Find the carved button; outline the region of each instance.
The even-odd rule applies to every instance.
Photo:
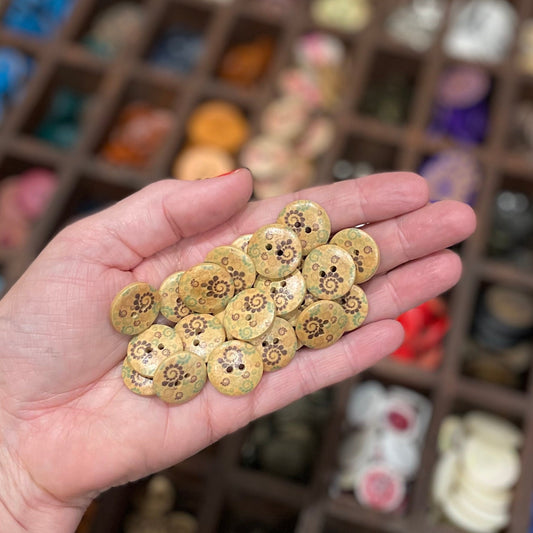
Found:
[[[295,330],[298,337],[303,344],[308,347],[317,349],[326,347],[331,345],[338,341],[344,332],[347,324],[347,317],[341,305],[333,301],[321,300],[310,305],[302,312],[298,318]]]
[[[303,301],[306,291],[306,285],[302,274],[298,269],[289,276],[281,280],[273,280],[260,276],[256,279],[255,287],[269,294],[273,300],[276,306],[276,315],[284,317],[298,308]]]
[[[368,300],[364,291],[357,285],[353,285],[349,292],[338,300],[337,301],[343,308],[346,314],[348,321],[345,331],[347,332],[355,330],[361,326],[367,317],[369,310]]]
[[[205,361],[210,352],[217,346],[223,343],[226,339],[225,331],[223,326],[217,318],[207,314],[192,314],[182,319],[175,327],[177,333],[183,342],[185,350],[200,356]]]
[[[127,357],[125,357],[122,367],[122,379],[127,388],[136,394],[143,396],[152,396],[155,394],[153,388],[153,380],[150,378],[146,378],[134,370],[129,362]]]
[[[205,262],[218,264],[227,270],[232,277],[236,293],[253,286],[256,276],[256,270],[253,262],[249,256],[243,251],[233,246],[219,246],[210,251],[206,257]]]
[[[159,289],[159,293],[161,297],[161,306],[160,311],[166,318],[175,323],[193,312],[183,303],[178,291],[179,281],[183,273],[184,272],[176,272],[167,277],[162,283]]]

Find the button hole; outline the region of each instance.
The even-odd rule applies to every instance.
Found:
[[[326,275],[325,271],[320,271],[320,277],[325,277]]]
[[[195,334],[198,335],[204,332],[203,331],[201,328],[197,328],[195,331]]]
[[[274,338],[273,340],[273,344],[275,345],[279,343],[279,339],[278,338]]]
[[[201,342],[197,339],[196,338],[193,342],[194,347],[195,346],[198,346],[200,343]]]
[[[336,266],[331,266],[330,269],[331,272],[336,272],[337,269]]]
[[[233,368],[232,366],[228,366],[226,369],[226,372],[229,373],[233,372]]]
[[[301,227],[301,224],[298,220],[296,223],[295,221],[294,227],[298,228]]]
[[[262,344],[263,347],[267,347],[268,346],[268,342],[267,341],[263,341]]]
[[[305,233],[311,233],[312,230],[311,229],[308,225],[306,228],[305,226]]]
[[[244,318],[248,321],[251,321],[252,317],[252,316],[253,315],[249,314]]]
[[[272,248],[272,244],[269,243],[265,245],[265,249],[267,250],[271,250]]]
[[[190,376],[189,372],[188,374],[187,372],[184,376],[184,378],[189,378]]]
[[[238,368],[239,370],[243,370],[245,369],[245,365],[241,363],[242,364],[239,364]]]
[[[160,350],[163,350],[164,348],[164,346],[161,342],[158,346],[159,351]]]
[[[146,353],[151,353],[153,350],[152,346],[148,346],[145,350]]]
[[[286,283],[287,282],[283,281],[280,283],[281,287],[286,287]]]
[[[276,253],[277,253],[278,256],[282,256],[283,254],[283,250],[279,249],[278,249]]]
[[[272,287],[270,292],[273,294],[275,294],[277,292],[275,287]]]

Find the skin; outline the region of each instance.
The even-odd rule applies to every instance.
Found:
[[[0,303],[0,524],[7,524],[6,531],[73,532],[90,500],[107,488],[143,477],[180,461],[234,430],[311,392],[354,375],[395,350],[402,343],[403,331],[395,316],[452,287],[461,275],[461,262],[455,254],[444,249],[468,237],[475,230],[475,216],[468,206],[450,201],[429,205],[425,180],[411,173],[384,174],[317,188],[266,201],[247,203],[253,189],[250,173],[243,168],[227,176],[200,182],[161,181],[150,185],[108,209],[64,228],[49,244]],[[324,205],[332,220],[333,231],[366,222],[383,255],[379,274],[365,285],[371,311],[365,326],[343,337],[340,342],[320,352],[303,350],[286,369],[265,375],[259,387],[246,397],[226,398],[208,384],[197,398],[182,406],[169,406],[154,398],[143,398],[130,393],[121,382],[120,367],[129,339],[113,330],[108,317],[110,302],[121,288],[134,281],[146,281],[156,286],[171,273],[200,263],[208,251],[275,220],[283,205],[297,198],[308,198]]]

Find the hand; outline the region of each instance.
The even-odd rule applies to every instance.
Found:
[[[307,190],[295,195],[247,204],[252,188],[250,173],[243,168],[226,177],[192,183],[169,180],[154,183],[112,207],[64,228],[49,244],[0,303],[0,522],[13,520],[12,531],[72,531],[91,498],[111,486],[133,480],[176,463],[255,418],[279,408],[312,391],[352,376],[395,350],[402,343],[403,330],[395,318],[404,311],[452,287],[460,278],[461,266],[458,256],[444,249],[468,237],[474,231],[475,217],[470,207],[450,201],[429,205],[426,181],[411,173],[384,174]],[[209,250],[274,221],[282,207],[297,196],[314,200],[326,208],[332,221],[332,232],[364,222],[382,250],[382,261],[378,275],[364,286],[371,308],[366,324],[323,352],[302,350],[286,369],[264,375],[259,387],[246,397],[228,398],[207,384],[198,397],[181,406],[170,406],[154,398],[139,397],[127,390],[121,379],[121,366],[129,339],[113,330],[108,317],[111,300],[122,287],[134,281],[146,281],[157,287],[168,274],[200,263]]]

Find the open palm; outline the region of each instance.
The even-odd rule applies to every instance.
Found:
[[[8,457],[23,489],[41,504],[69,508],[66,531],[73,528],[83,508],[94,495],[110,486],[133,480],[178,462],[231,431],[312,391],[351,376],[393,351],[402,342],[402,327],[394,320],[400,313],[450,288],[459,279],[461,268],[458,257],[443,249],[469,236],[475,227],[475,218],[469,207],[451,201],[428,205],[426,181],[410,173],[385,174],[308,190],[295,195],[247,204],[251,190],[251,177],[244,168],[226,177],[194,183],[165,180],[149,186],[107,210],[71,225],[57,235],[0,303],[0,391],[1,457]],[[157,287],[167,275],[201,262],[209,250],[274,221],[282,207],[296,197],[312,199],[325,207],[332,221],[332,231],[364,223],[382,250],[382,262],[377,276],[365,285],[371,309],[365,326],[349,334],[333,347],[319,351],[301,350],[286,369],[265,375],[257,389],[245,397],[224,397],[208,384],[195,400],[180,406],[170,406],[156,399],[136,396],[123,386],[120,368],[129,339],[113,330],[108,317],[111,300],[122,287],[134,281],[146,281]]]

